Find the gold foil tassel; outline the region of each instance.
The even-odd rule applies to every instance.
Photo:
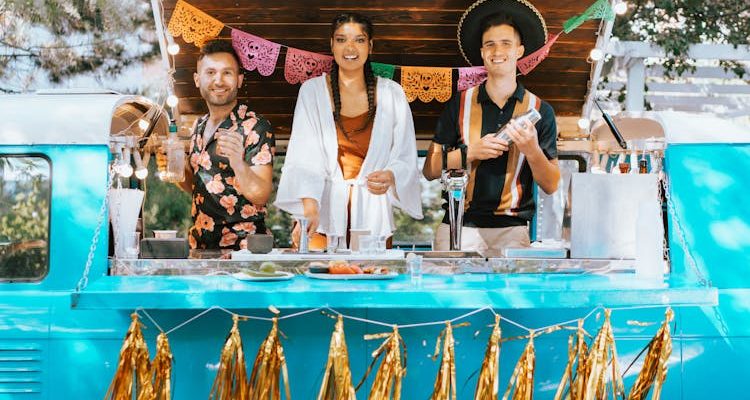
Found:
[[[153,385],[155,400],[171,400],[171,382],[172,364],[173,358],[167,337],[165,333],[160,333],[157,338],[156,354],[153,361],[152,366]]]
[[[670,330],[670,324],[673,319],[674,314],[672,308],[667,308],[665,315],[665,320],[648,346],[648,351],[645,358],[643,366],[630,392],[628,400],[645,400],[653,384],[653,391],[652,400],[659,400],[662,386],[666,378],[667,372],[667,363],[672,351],[672,342]]]
[[[399,400],[401,396],[401,385],[403,376],[406,374],[406,348],[398,331],[398,327],[394,325],[393,332],[370,335],[365,335],[363,339],[368,340],[387,338],[372,354],[373,360],[369,366],[363,377],[356,387],[356,391],[364,383],[377,360],[382,356],[382,360],[374,378],[372,386],[368,400]],[[403,347],[403,361],[402,363],[401,351]]]
[[[240,333],[238,327],[239,316],[233,314],[233,325],[224,344],[221,354],[219,367],[209,396],[209,400],[247,400],[247,380],[245,358]]]
[[[442,356],[438,373],[434,386],[433,392],[430,398],[432,400],[456,400],[456,378],[455,353],[454,349],[455,343],[453,336],[453,327],[448,320],[445,328],[438,337],[433,358],[434,361],[440,352],[441,337],[443,342],[442,351]],[[467,326],[469,323],[460,323],[454,327]]]
[[[356,400],[356,396],[354,388],[352,384],[352,378],[349,361],[343,326],[343,317],[339,315],[332,335],[329,349],[329,353],[321,388],[317,398],[319,400]]]
[[[612,399],[623,398],[624,394],[624,388],[619,369],[614,337],[610,320],[611,310],[605,309],[605,320],[593,342],[586,360],[585,374],[577,376],[574,384],[582,388],[580,392],[579,398],[583,400],[592,400],[601,399],[607,397],[607,371],[608,365],[611,365],[611,371]],[[582,378],[586,382],[581,382]]]
[[[501,345],[500,342],[501,335],[500,322],[500,315],[495,315],[495,323],[487,345],[487,347],[478,379],[474,400],[497,400],[499,392],[499,361]]]
[[[105,400],[132,400],[134,394],[138,400],[148,400],[153,399],[153,389],[151,384],[149,355],[147,346],[142,334],[141,325],[137,313],[132,313],[131,317],[132,321],[126,334],[120,353],[117,370],[105,396]]]
[[[581,375],[585,375],[586,358],[588,350],[585,338],[587,334],[583,328],[583,320],[579,320],[577,332],[569,337],[568,348],[568,362],[563,376],[557,390],[554,400],[560,400],[564,399],[575,400],[580,400],[579,391],[574,384],[577,376]],[[568,394],[564,396],[566,385],[568,388]]]
[[[510,381],[502,400],[508,400],[511,390],[515,387],[511,400],[531,400],[533,397],[534,379],[535,361],[534,334],[532,334],[519,360],[516,365]]]
[[[275,316],[271,330],[261,345],[257,353],[248,385],[248,400],[281,400],[281,394],[280,379],[283,379],[286,400],[291,399],[287,368],[283,349],[279,337],[278,320]]]

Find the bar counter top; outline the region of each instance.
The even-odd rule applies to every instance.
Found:
[[[717,290],[681,276],[668,275],[661,281],[638,279],[634,272],[598,272],[558,269],[550,273],[549,261],[535,262],[546,266],[543,273],[502,269],[492,259],[479,262],[494,268],[472,268],[471,265],[445,273],[431,273],[428,267],[420,278],[414,279],[400,267],[391,268],[400,273],[387,280],[321,280],[298,274],[288,280],[276,281],[242,281],[228,275],[142,275],[107,276],[92,280],[84,290],[73,295],[72,301],[75,309],[204,309],[214,306],[235,309],[262,309],[272,305],[279,308],[310,308],[328,306],[335,308],[368,308],[467,309],[489,306],[498,309],[567,308],[603,306],[612,307],[655,305],[716,305],[718,301]],[[466,261],[477,265],[477,259]]]

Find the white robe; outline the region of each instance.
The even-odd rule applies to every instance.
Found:
[[[395,228],[393,220],[392,205],[397,206],[416,219],[422,219],[420,174],[417,163],[416,141],[413,121],[409,105],[401,86],[389,79],[377,78],[377,106],[369,147],[357,179],[345,180],[337,159],[338,151],[337,135],[326,75],[307,80],[300,89],[294,114],[292,130],[275,202],[275,206],[296,216],[303,216],[302,197],[318,200],[320,216],[319,232],[330,235],[345,236],[347,225],[347,204],[351,190],[351,229],[368,229],[372,235],[391,236]],[[391,170],[395,178],[395,185],[385,195],[374,195],[367,190],[366,175],[377,170]]]

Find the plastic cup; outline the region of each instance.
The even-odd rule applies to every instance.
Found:
[[[359,251],[360,247],[360,241],[359,240],[361,236],[370,235],[370,230],[364,229],[350,229],[350,249],[353,251]]]
[[[341,236],[331,235],[327,235],[326,240],[327,238],[327,244],[326,249],[327,253],[332,254],[341,249],[341,242],[342,238]]]
[[[387,245],[387,238],[384,236],[379,236],[377,242],[376,249],[376,253],[379,254],[385,254],[387,250],[386,243]]]
[[[406,258],[407,266],[411,279],[411,283],[416,286],[422,286],[422,255],[416,255],[413,253],[409,253]]]
[[[370,255],[375,253],[377,248],[377,243],[378,237],[371,235],[364,235],[359,237],[359,250],[361,254],[366,254]]]
[[[122,234],[119,238],[122,242],[118,247],[121,249],[121,254],[115,256],[119,258],[131,259],[135,259],[139,258],[139,254],[140,234],[137,232]]]

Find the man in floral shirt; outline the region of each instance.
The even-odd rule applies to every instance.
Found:
[[[272,164],[275,141],[269,122],[237,101],[237,92],[243,81],[239,59],[230,42],[214,39],[202,47],[194,77],[195,83],[207,104],[209,113],[196,121],[192,131],[186,180],[180,186],[193,194],[192,213],[194,224],[189,233],[189,241],[191,249],[245,249],[247,235],[266,233],[264,220],[266,203],[272,190]]]

